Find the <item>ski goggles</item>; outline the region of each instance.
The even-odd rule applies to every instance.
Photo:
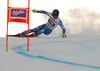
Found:
[[[57,14],[53,14],[53,16],[57,16],[58,18],[58,15]]]

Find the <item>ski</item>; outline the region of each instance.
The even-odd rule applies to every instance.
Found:
[[[28,37],[28,35],[22,36],[12,35],[8,35],[8,37]],[[39,37],[37,35],[35,36],[29,35],[29,37]]]

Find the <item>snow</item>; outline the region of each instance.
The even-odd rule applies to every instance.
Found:
[[[100,47],[99,49],[100,41],[100,37],[96,37],[84,36],[85,37],[79,36],[67,36],[66,38],[56,37],[51,37],[47,36],[43,37],[44,36],[38,36],[40,37],[30,38],[30,48],[28,52],[27,49],[27,38],[13,38],[9,37],[9,41],[8,52],[6,52],[6,38],[1,37],[0,40],[0,71],[100,71],[100,62],[99,64],[100,56]]]

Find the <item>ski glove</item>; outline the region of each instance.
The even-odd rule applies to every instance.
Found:
[[[65,38],[66,36],[65,32],[64,34],[63,32],[62,37]]]
[[[35,13],[39,12],[38,11],[34,9],[33,12]]]

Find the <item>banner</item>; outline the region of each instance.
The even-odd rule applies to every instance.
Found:
[[[26,8],[17,8],[9,7],[9,11],[8,9],[9,13],[9,17],[7,18],[9,18],[9,22],[15,22],[28,23],[29,22],[28,17],[28,9]]]

